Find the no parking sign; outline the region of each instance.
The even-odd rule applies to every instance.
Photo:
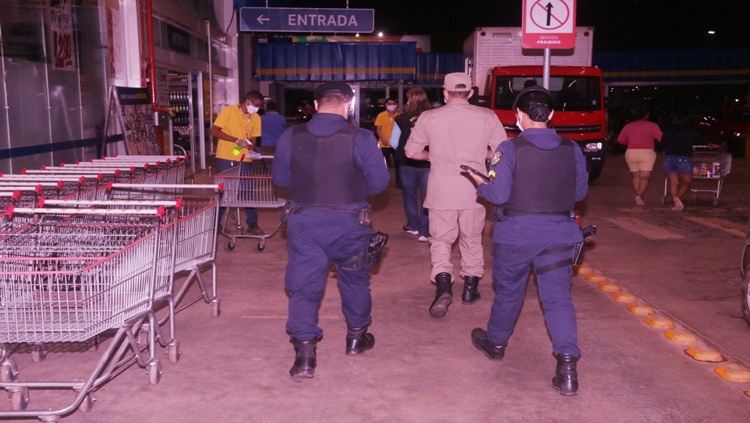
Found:
[[[571,49],[575,47],[576,0],[524,0],[523,7],[522,34],[522,47],[529,49]]]

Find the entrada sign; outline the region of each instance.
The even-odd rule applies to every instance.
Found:
[[[240,31],[267,32],[325,32],[348,33],[370,33],[374,31],[374,9],[334,9],[312,8],[276,8],[242,7],[239,13]]]

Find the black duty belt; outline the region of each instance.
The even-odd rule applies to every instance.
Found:
[[[563,211],[547,212],[542,212],[520,211],[516,210],[504,209],[503,213],[505,217],[512,217],[528,215],[537,216],[560,216],[571,217],[571,212],[568,210]]]

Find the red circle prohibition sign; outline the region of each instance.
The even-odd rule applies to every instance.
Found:
[[[546,30],[553,30],[558,29],[564,25],[570,17],[570,8],[564,1],[554,0],[536,0],[531,6],[529,11],[530,19],[538,28]]]

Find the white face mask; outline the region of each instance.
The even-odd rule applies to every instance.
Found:
[[[516,126],[523,131],[523,126],[522,128],[520,114],[517,114]]]
[[[259,110],[259,108],[252,105],[248,105],[250,106],[246,106],[249,115],[250,114],[257,113]]]
[[[392,112],[397,110],[397,105],[387,105],[386,108],[387,110]]]

